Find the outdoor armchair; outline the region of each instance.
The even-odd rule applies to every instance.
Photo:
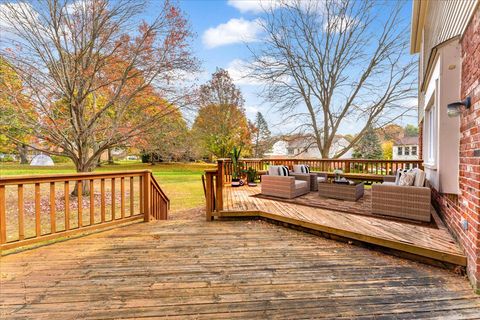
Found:
[[[327,182],[328,177],[326,173],[315,172],[311,172],[307,173],[301,172],[301,167],[304,165],[294,165],[293,168],[293,172],[290,173],[290,175],[300,179],[303,177],[308,177],[309,185],[309,190],[312,191],[318,191],[318,183],[323,182]]]
[[[307,175],[295,177],[290,175],[286,176],[281,176],[275,173],[276,169],[278,169],[278,166],[271,166],[269,169],[269,174],[261,176],[261,193],[265,195],[273,196],[277,197],[291,199],[300,196],[309,192],[310,188],[310,176]]]

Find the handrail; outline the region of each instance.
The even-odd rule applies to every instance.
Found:
[[[272,158],[254,159],[244,158],[239,160],[245,168],[252,167],[258,171],[262,171],[266,170],[268,165],[288,165],[291,170],[294,164],[308,164],[311,170],[325,172],[332,172],[336,169],[341,169],[346,173],[354,173],[385,176],[383,175],[393,175],[400,168],[406,167],[415,168],[423,168],[423,160],[394,160],[372,159],[330,159],[308,158]],[[224,182],[230,182],[232,174],[232,163],[229,158],[217,160],[223,164]]]
[[[164,192],[150,170],[134,170],[130,171],[98,172],[6,177],[0,179],[0,250],[7,250],[34,243],[72,235],[94,229],[104,228],[138,220],[150,221],[151,218],[163,220],[168,218],[168,211],[170,207],[170,200]]]
[[[170,199],[168,197],[161,188],[158,182],[154,176],[153,177],[153,173],[151,173],[151,176],[152,182],[156,189],[161,195],[162,199],[164,199],[167,203],[169,210],[170,208]]]
[[[85,180],[92,177],[96,178],[103,177],[108,178],[114,176],[125,176],[123,177],[137,176],[143,173],[151,173],[151,170],[130,170],[128,171],[119,171],[97,172],[69,173],[60,174],[36,175],[28,175],[8,176],[0,177],[0,185],[5,185],[23,183],[21,182],[32,183],[38,182],[40,183],[61,181],[68,180],[72,181]]]

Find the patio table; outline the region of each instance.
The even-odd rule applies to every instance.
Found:
[[[325,197],[344,200],[352,201],[356,201],[361,198],[364,194],[364,183],[362,182],[351,184],[345,184],[330,182],[318,182],[318,192],[320,196]]]

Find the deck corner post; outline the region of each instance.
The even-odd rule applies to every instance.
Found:
[[[150,222],[151,210],[151,173],[149,170],[144,172],[143,179],[143,183],[144,183],[143,187],[144,193],[143,191],[143,196],[144,222]]]
[[[224,175],[224,160],[220,158],[217,162],[217,167],[216,188],[216,204],[215,209],[217,212],[223,210],[223,195]]]

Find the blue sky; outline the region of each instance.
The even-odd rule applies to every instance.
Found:
[[[272,131],[277,134],[288,132],[289,126],[284,124],[279,116],[275,116],[271,106],[264,102],[258,96],[259,86],[248,84],[238,78],[239,73],[238,62],[242,60],[248,60],[250,53],[245,44],[245,40],[257,39],[249,44],[258,45],[262,43],[257,41],[261,38],[261,33],[256,29],[254,21],[262,17],[257,0],[184,0],[178,2],[189,20],[196,36],[192,43],[195,55],[201,60],[203,72],[199,76],[199,82],[202,83],[208,80],[217,67],[228,69],[243,93],[247,117],[253,120],[257,111],[261,111],[268,121]],[[160,0],[151,0],[147,13],[146,21],[149,15],[155,16],[159,9]],[[409,0],[405,5],[402,14],[406,24],[410,23],[411,5]],[[351,133],[357,131],[356,123],[346,123],[340,133]],[[399,124],[404,125],[408,123],[416,124],[416,117],[409,117],[401,120]]]

